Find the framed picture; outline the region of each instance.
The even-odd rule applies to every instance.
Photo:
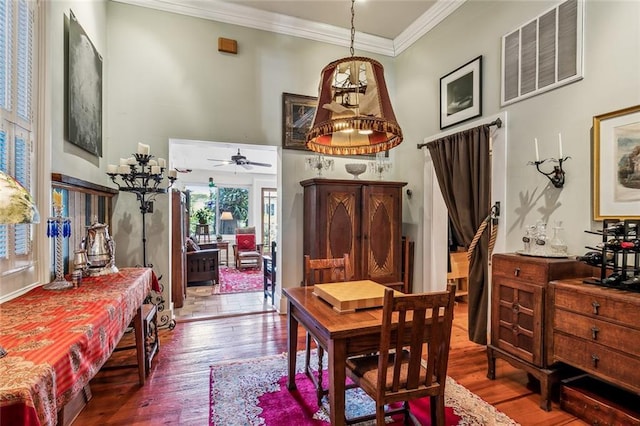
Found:
[[[317,103],[317,97],[283,93],[283,112],[282,116],[283,124],[282,128],[283,142],[283,148],[309,151],[306,147],[306,134],[310,128],[315,114]]]
[[[68,41],[68,110],[67,135],[70,142],[98,157],[102,157],[102,58],[72,12],[70,12]]]
[[[482,115],[482,55],[478,57],[440,78],[440,130],[468,120]]]
[[[595,220],[614,219],[640,219],[640,105],[596,116],[593,119],[593,215]]]

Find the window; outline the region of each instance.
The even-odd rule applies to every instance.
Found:
[[[34,81],[37,61],[35,32],[36,18],[36,2],[24,0],[0,0],[0,170],[10,174],[28,190],[33,193],[34,187],[33,166],[34,162],[35,121],[34,112],[35,98]],[[32,225],[0,225],[0,274],[31,265],[33,261]]]
[[[240,187],[222,187],[214,186],[209,188],[206,192],[201,188],[193,188],[189,190],[190,216],[190,235],[197,235],[196,226],[199,222],[198,217],[204,208],[206,214],[209,233],[216,235],[234,235],[236,227],[243,227],[248,226],[249,208],[249,189]]]

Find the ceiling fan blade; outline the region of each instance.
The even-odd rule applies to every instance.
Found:
[[[228,160],[212,159],[209,158],[206,160],[211,161],[215,161],[220,162],[224,164],[233,164],[234,162],[230,160]]]
[[[243,162],[245,163],[240,163],[238,164],[247,170],[250,170],[254,168],[250,165],[253,163],[249,162]]]
[[[255,166],[268,167],[272,167],[272,165],[267,163],[261,163],[257,162],[247,161],[246,164],[254,165]]]

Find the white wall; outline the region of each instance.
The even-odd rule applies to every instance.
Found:
[[[565,227],[564,234],[570,253],[581,254],[593,239],[583,231],[598,225],[592,222],[590,134],[593,116],[640,103],[640,2],[618,1],[587,1],[585,12],[585,76],[583,80],[502,108],[499,104],[501,36],[556,4],[558,2],[528,1],[509,2],[501,1],[470,0],[396,59],[395,65],[397,85],[395,109],[406,140],[397,150],[397,164],[402,164],[400,178],[409,182],[409,187],[415,188],[413,199],[404,204],[404,227],[411,230],[416,240],[416,283],[421,283],[427,274],[420,271],[423,253],[422,234],[424,209],[429,208],[430,200],[422,200],[423,156],[418,154],[415,143],[439,132],[439,78],[479,55],[483,55],[483,116],[487,117],[502,111],[508,111],[508,131],[507,196],[502,205],[509,218],[500,225],[507,233],[506,251],[519,250],[525,226],[547,215],[550,222],[562,219]],[[548,179],[526,164],[534,159],[533,141],[536,136],[540,143],[540,155],[544,158],[557,156],[557,134],[562,133],[565,154],[572,158],[565,163],[566,181],[563,189],[548,187]]]

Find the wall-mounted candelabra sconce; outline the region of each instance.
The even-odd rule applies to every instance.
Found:
[[[563,162],[564,162],[572,157],[566,156],[564,158],[563,153],[562,137],[559,132],[558,137],[559,159],[552,158],[548,158],[540,161],[538,141],[537,138],[534,138],[536,161],[532,162],[528,162],[528,165],[534,165],[539,172],[548,178],[555,188],[562,188],[565,181],[565,172],[563,169]],[[557,163],[550,172],[545,172],[540,169],[540,166],[547,161]]]
[[[555,188],[562,188],[564,184],[565,180],[565,172],[563,169],[563,162],[564,162],[572,157],[566,156],[568,157],[560,158],[561,159],[550,158],[539,161],[529,162],[528,165],[535,165],[537,170],[548,178]],[[559,164],[554,166],[553,165],[553,170],[549,172],[545,172],[540,169],[540,165],[548,161],[555,162]]]

